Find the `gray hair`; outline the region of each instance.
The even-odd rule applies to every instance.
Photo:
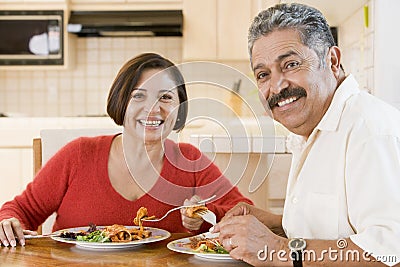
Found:
[[[335,45],[335,42],[326,19],[321,12],[314,8],[301,4],[293,3],[291,4],[278,4],[260,12],[254,19],[249,29],[248,38],[248,49],[251,62],[252,60],[252,51],[254,43],[258,39],[276,30],[293,29],[299,32],[302,43],[316,52],[323,67],[325,64],[323,60],[326,52],[329,48]]]

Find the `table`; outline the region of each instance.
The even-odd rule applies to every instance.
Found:
[[[18,246],[13,248],[4,246],[0,247],[0,267],[30,266],[121,266],[163,266],[171,266],[250,266],[242,261],[234,261],[208,260],[200,259],[192,255],[174,252],[169,250],[166,246],[170,241],[190,236],[190,234],[184,233],[174,233],[168,239],[158,242],[143,245],[126,250],[100,251],[89,250],[76,247],[72,244],[63,243],[55,241],[50,238],[43,238],[27,239],[25,247]]]

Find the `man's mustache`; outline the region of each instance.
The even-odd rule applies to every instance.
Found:
[[[293,88],[286,88],[280,91],[279,94],[275,94],[269,97],[268,100],[267,99],[270,109],[271,109],[277,105],[278,103],[279,102],[285,99],[287,99],[291,97],[295,97],[298,98],[307,96],[306,90],[304,88],[300,87],[297,87]]]

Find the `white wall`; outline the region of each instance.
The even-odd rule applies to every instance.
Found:
[[[369,22],[367,26],[365,23],[364,12],[364,8],[361,7],[339,25],[338,34],[338,38],[339,46],[342,51],[342,61],[346,74],[352,73],[359,83],[360,88],[373,94],[374,92],[374,72],[373,49],[374,37],[375,31],[374,27],[373,4],[373,0],[367,2],[369,10]]]
[[[400,1],[394,0],[370,0],[366,2],[369,10],[369,23],[368,28],[364,22],[364,11],[363,6],[339,26],[339,45],[343,53],[342,60],[346,73],[350,73],[354,74],[360,85],[361,89],[365,90],[394,106],[400,109],[400,87],[397,81],[400,74],[400,55],[398,52],[398,43],[400,42],[399,29],[400,24],[398,21],[399,17]]]
[[[399,82],[400,70],[400,58],[399,47],[400,39],[399,30],[400,24],[399,19],[400,1],[396,0],[375,0],[375,33],[374,52],[375,71],[374,94],[389,103],[400,109],[400,86]]]

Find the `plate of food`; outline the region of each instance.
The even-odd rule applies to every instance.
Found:
[[[75,244],[77,247],[89,249],[123,249],[135,247],[139,245],[160,241],[168,238],[172,235],[167,231],[162,229],[150,227],[143,227],[142,222],[143,218],[151,218],[155,216],[148,216],[147,208],[141,207],[137,212],[137,214],[133,221],[137,226],[127,226],[116,224],[108,226],[97,226],[94,224],[90,224],[89,227],[81,227],[65,229],[54,232],[51,236],[52,239],[61,242]]]
[[[77,247],[91,249],[123,249],[135,247],[144,244],[160,241],[169,238],[171,234],[166,230],[150,227],[126,226],[116,224],[108,226],[101,226],[91,225],[88,227],[81,227],[65,229],[54,232],[51,236],[53,240],[61,242],[75,244]]]
[[[218,234],[208,233],[205,233],[191,237],[184,238],[172,241],[167,244],[168,249],[176,252],[190,254],[194,255],[199,258],[215,260],[234,260],[225,249],[221,244],[218,238]]]

